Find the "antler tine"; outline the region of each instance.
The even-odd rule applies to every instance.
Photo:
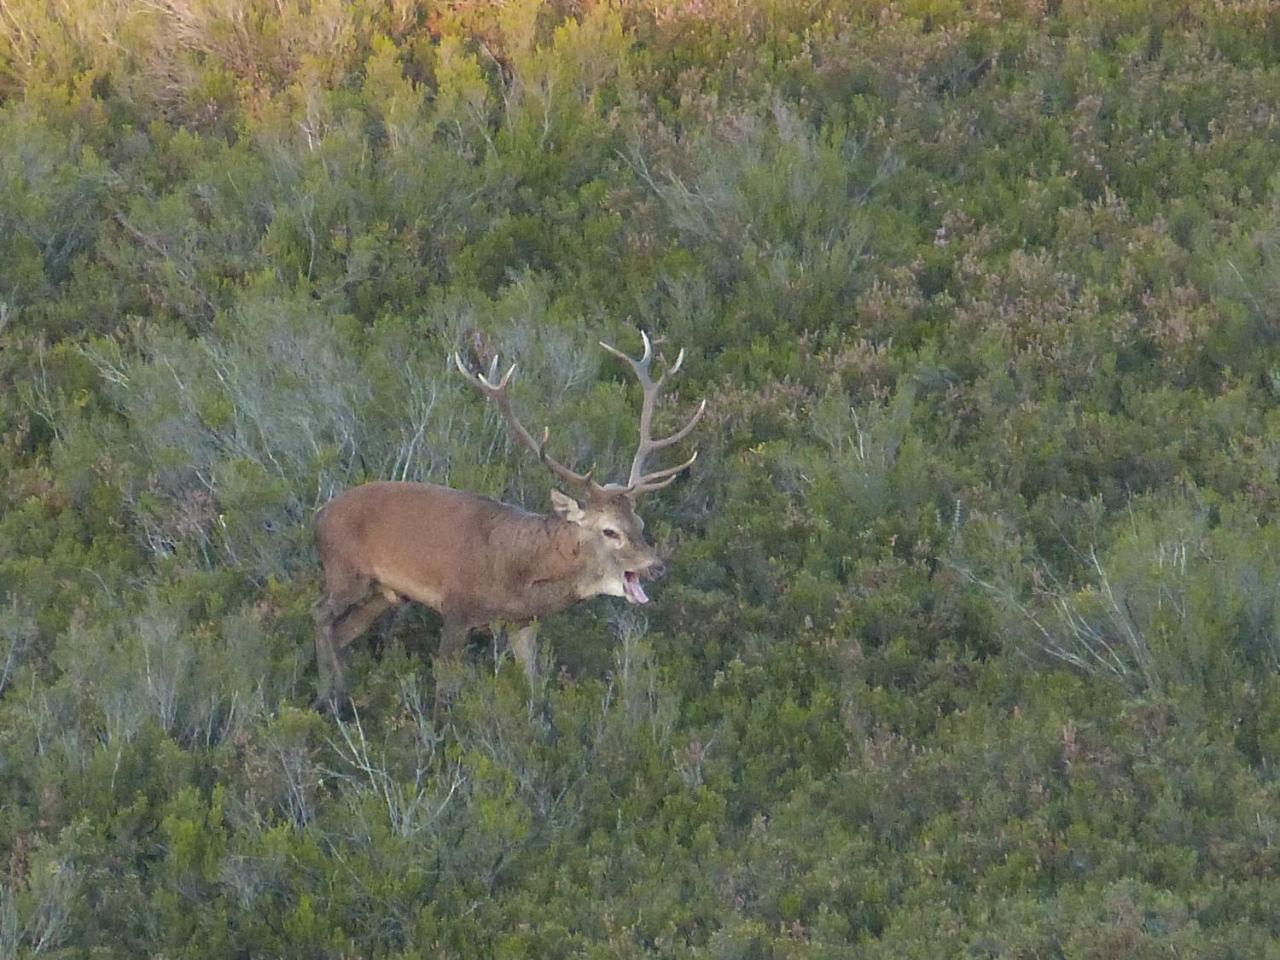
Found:
[[[677,443],[689,434],[705,414],[707,403],[705,398],[692,418],[680,429],[668,436],[657,440],[652,439],[652,420],[658,394],[669,378],[680,370],[686,353],[682,348],[674,363],[666,367],[655,382],[651,375],[650,368],[653,355],[652,343],[646,331],[640,331],[644,345],[644,353],[638,360],[601,341],[601,347],[628,363],[640,383],[643,393],[639,427],[639,442],[626,486],[618,488],[632,495],[664,488],[681,472],[693,463],[697,454],[678,467],[664,469],[647,475],[644,471],[646,461],[653,452]]]
[[[676,466],[663,469],[646,475],[630,489],[633,494],[639,494],[663,489],[668,486],[685,470],[692,466],[699,456],[696,450],[687,460]]]
[[[661,490],[669,486],[678,478],[679,474],[691,466],[699,458],[696,450],[687,460],[676,466],[663,469],[647,475],[639,482],[635,484],[622,485],[618,484],[607,484],[602,488],[609,493],[621,493],[633,497],[645,493]]]
[[[644,352],[640,358],[634,358],[607,343],[600,341],[599,345],[613,355],[626,362],[632,369],[640,383],[647,390],[654,386],[650,372],[653,352],[651,339],[645,331],[640,330],[644,346]],[[676,362],[659,377],[656,386],[661,386],[668,376],[676,372],[683,360],[683,349]]]
[[[599,341],[599,345],[608,352],[627,363],[633,370],[643,383],[648,377],[649,360],[647,356],[637,360],[622,351],[603,341]]]
[[[497,373],[499,361],[499,356],[495,353],[490,362],[488,375],[484,378],[488,384],[493,385],[497,382]]]
[[[707,401],[704,397],[697,410],[684,427],[665,438],[659,440],[651,441],[648,446],[651,451],[664,448],[678,442],[686,437],[700,421],[707,409]]]
[[[550,426],[544,427],[541,443],[537,442],[515,415],[507,389],[516,369],[516,363],[511,365],[501,379],[497,381],[498,358],[495,354],[490,364],[488,376],[470,371],[462,361],[460,353],[455,352],[454,361],[462,375],[496,405],[506,421],[509,429],[518,441],[537,455],[540,461],[565,482],[583,485],[594,490],[598,486],[592,479],[593,469],[584,474],[577,473],[548,455],[546,449],[550,434]]]
[[[462,360],[460,352],[455,351],[450,357],[459,371],[468,381],[474,381],[474,376],[465,365]]]

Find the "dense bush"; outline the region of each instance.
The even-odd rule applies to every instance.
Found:
[[[1279,940],[1280,579],[1280,259],[1280,16],[1264,4],[843,2],[537,3],[6,0],[0,17],[0,956],[990,957],[1272,956]],[[642,509],[671,564],[643,617],[601,599],[546,622],[547,680],[531,691],[497,638],[469,650],[459,696],[446,716],[430,715],[435,615],[410,610],[352,649],[354,718],[316,715],[310,606],[320,591],[309,520],[335,492],[372,478],[430,479],[545,509],[550,480],[447,364],[452,350],[520,359],[517,401],[568,462],[620,471],[634,440],[635,390],[594,341],[633,345],[637,325],[688,355],[675,407],[709,396],[696,469]]]

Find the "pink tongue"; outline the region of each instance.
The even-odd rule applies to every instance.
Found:
[[[634,574],[629,572],[624,579],[624,589],[628,597],[633,603],[642,604],[649,602],[649,600],[641,585],[638,577]]]

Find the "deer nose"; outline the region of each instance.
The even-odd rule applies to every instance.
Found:
[[[665,573],[665,564],[660,561],[655,561],[647,570],[647,576],[652,579],[657,579],[662,577]]]

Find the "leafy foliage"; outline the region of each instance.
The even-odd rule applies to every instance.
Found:
[[[1280,337],[1278,333],[1280,18],[1264,4],[897,2],[510,3],[4,0],[0,19],[0,955],[635,957],[1272,956],[1278,940]],[[634,413],[626,378],[593,342],[629,343],[633,324],[689,351],[678,400],[710,397],[696,470],[645,506],[652,533],[672,559],[644,620],[602,599],[543,624],[551,670],[532,691],[499,640],[469,650],[458,699],[442,718],[429,712],[436,619],[411,610],[352,651],[357,717],[341,722],[315,715],[310,606],[319,591],[308,522],[335,492],[372,478],[430,479],[541,508],[549,483],[446,364],[450,351],[520,358],[516,403],[555,424],[556,456],[612,474],[628,459]]]

